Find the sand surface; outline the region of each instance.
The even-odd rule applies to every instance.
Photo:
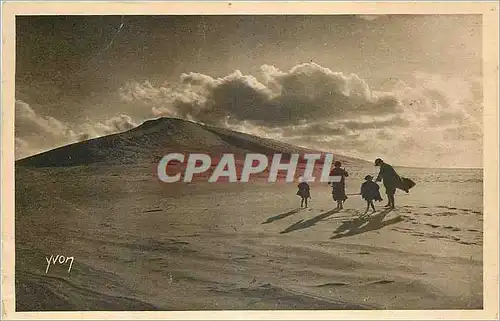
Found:
[[[188,183],[160,184],[149,166],[83,166],[63,168],[16,168],[16,311],[53,310],[116,310],[325,309],[482,309],[482,216],[482,171],[399,169],[400,173],[415,180],[418,185],[407,195],[398,191],[396,209],[389,212],[382,209],[385,203],[377,203],[378,212],[362,218],[365,205],[359,196],[350,196],[343,211],[335,211],[328,184],[312,184],[311,208],[301,209],[294,184],[236,183]],[[348,193],[357,193],[365,174],[376,174],[374,166],[365,168],[351,168],[347,186]],[[68,264],[51,265],[47,274],[47,260],[52,255],[73,256],[74,262],[68,274]]]

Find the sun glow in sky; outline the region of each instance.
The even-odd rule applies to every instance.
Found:
[[[16,100],[16,159],[73,142],[129,129],[148,119],[164,116],[173,116],[230,128],[295,144],[370,160],[379,156],[396,165],[439,167],[482,167],[482,28],[480,15],[436,15],[326,16],[68,16],[17,17]]]

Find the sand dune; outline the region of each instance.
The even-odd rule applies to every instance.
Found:
[[[156,310],[347,309],[477,309],[482,307],[482,172],[474,170],[443,170],[401,169],[402,173],[416,181],[418,185],[408,194],[397,194],[397,209],[387,212],[378,204],[377,214],[363,215],[365,205],[359,196],[350,196],[343,211],[335,211],[328,184],[313,183],[310,209],[300,209],[294,183],[186,183],[164,184],[157,181],[151,160],[132,158],[129,165],[121,157],[127,158],[147,146],[150,153],[162,150],[153,143],[186,129],[186,139],[173,139],[163,145],[182,147],[183,142],[198,149],[219,146],[247,151],[288,149],[275,142],[183,122],[168,135],[158,130],[166,120],[159,120],[122,134],[72,145],[20,161],[16,167],[16,306],[18,311],[83,310]],[[347,182],[348,193],[358,192],[363,177],[376,171],[371,163],[352,161],[347,167],[351,174]],[[66,264],[47,267],[46,258],[52,255],[74,256],[74,263],[70,273]],[[137,143],[136,151],[130,148],[132,140]]]
[[[65,146],[16,161],[16,165],[20,166],[43,167],[54,167],[99,164],[127,164],[157,162],[167,153],[178,152],[184,153],[193,152],[200,152],[215,155],[228,152],[241,155],[250,152],[268,155],[276,153],[306,153],[315,151],[268,139],[254,136],[230,130],[203,125],[180,119],[166,118],[160,118],[153,120],[148,120],[141,125],[128,131],[84,141]],[[367,162],[354,158],[339,155],[335,155],[347,164]]]

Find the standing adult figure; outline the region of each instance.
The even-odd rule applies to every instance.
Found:
[[[347,198],[345,190],[345,178],[348,177],[348,173],[345,169],[341,168],[342,165],[340,161],[336,161],[334,164],[334,167],[330,173],[330,176],[336,177],[333,182],[329,182],[332,186],[332,192],[333,200],[337,202],[337,209],[343,209],[343,204]]]
[[[376,180],[378,182],[382,181],[385,188],[388,199],[388,204],[385,205],[385,207],[393,209],[395,208],[395,196],[396,188],[402,187],[402,179],[397,173],[391,165],[387,164],[381,159],[377,158],[375,161],[375,166],[381,167]],[[408,191],[406,188],[405,190],[407,193]]]

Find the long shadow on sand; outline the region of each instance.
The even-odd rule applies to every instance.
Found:
[[[386,216],[393,210],[387,209],[376,215],[361,217],[345,222],[335,230],[335,234],[329,239],[336,239],[355,235],[383,228],[383,227],[403,221],[402,217],[398,216],[386,221],[383,221]]]
[[[340,211],[339,209],[335,209],[328,212],[323,213],[311,219],[305,221],[301,220],[295,223],[283,231],[280,232],[280,234],[290,233],[290,232],[298,230],[307,228],[313,226],[317,223]]]
[[[297,213],[304,209],[302,208],[298,208],[285,213],[280,214],[269,218],[264,222],[261,224],[267,224],[287,217]]]

